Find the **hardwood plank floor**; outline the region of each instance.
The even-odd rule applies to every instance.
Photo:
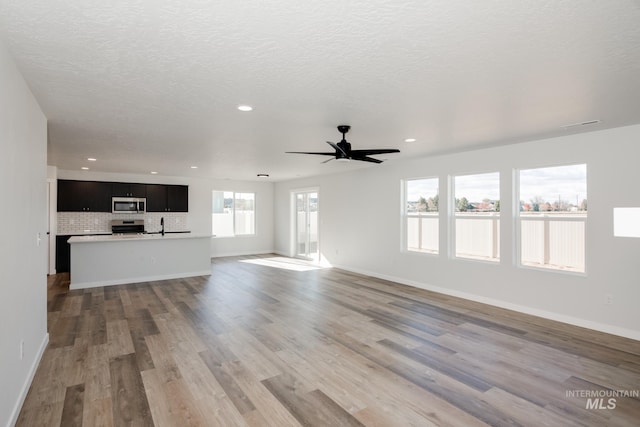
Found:
[[[17,426],[361,426],[640,426],[640,342],[334,269],[299,271],[276,268],[279,260],[264,256],[214,259],[211,276],[69,291],[67,275],[50,276],[48,294],[48,315],[50,339],[18,420]],[[630,396],[610,396],[617,391],[628,392]]]

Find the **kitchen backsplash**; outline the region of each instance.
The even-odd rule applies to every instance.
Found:
[[[113,219],[145,219],[145,230],[149,232],[161,231],[160,221],[164,216],[165,231],[188,231],[187,217],[188,213],[165,213],[125,214],[116,214],[101,212],[57,212],[57,234],[61,235],[95,233],[111,233],[111,225],[110,221]]]

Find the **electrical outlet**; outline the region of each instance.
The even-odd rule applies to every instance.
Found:
[[[605,297],[605,304],[608,305],[612,305],[613,303],[613,295],[609,294],[606,294]]]
[[[23,360],[24,356],[24,340],[21,340],[20,343],[20,360]]]

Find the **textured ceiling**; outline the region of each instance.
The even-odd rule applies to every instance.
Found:
[[[321,164],[323,157],[288,154],[284,151],[326,151],[326,140],[339,141],[336,124],[352,125],[348,139],[355,148],[399,148],[402,153],[377,156],[388,161],[640,123],[640,2],[615,0],[535,1],[331,0],[304,2],[297,0],[256,1],[156,0],[0,0],[0,34],[49,120],[49,164],[72,171],[86,165],[97,171],[137,173],[240,179],[256,179],[256,173],[269,173],[274,181],[365,167],[385,167],[359,162]],[[596,125],[562,128],[568,124],[600,119]],[[254,111],[245,114],[235,108],[241,104],[253,105]],[[88,164],[86,157],[96,157],[99,161]],[[403,142],[412,136],[417,142]]]

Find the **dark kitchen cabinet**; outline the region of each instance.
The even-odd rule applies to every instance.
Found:
[[[142,198],[146,197],[146,184],[128,183],[121,183],[113,182],[112,185],[112,190],[111,195],[114,197],[131,197]]]
[[[86,212],[90,211],[99,212],[111,212],[111,192],[112,190],[111,183],[103,182],[88,181],[58,180],[57,210],[60,212]]]
[[[167,188],[167,199],[168,210],[172,212],[188,212],[188,186],[174,185],[168,185]]]
[[[155,184],[146,184],[147,204],[146,208],[147,212],[165,212],[167,209],[167,193],[165,185]]]
[[[56,273],[69,272],[70,270],[70,246],[67,242],[71,235],[57,235],[56,238]]]
[[[188,212],[188,186],[178,185],[170,185],[148,184],[146,185],[147,203],[147,212]]]

